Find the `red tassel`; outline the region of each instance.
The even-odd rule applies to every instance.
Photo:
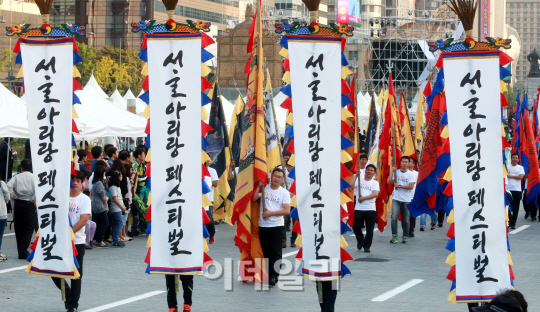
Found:
[[[449,182],[446,187],[444,191],[443,192],[444,195],[449,196],[449,197],[453,195],[452,181],[449,181]]]
[[[209,177],[211,177],[210,173],[209,172],[209,171],[205,165],[206,164],[202,164],[202,180],[204,180],[206,176]]]
[[[345,218],[349,217],[349,213],[341,206],[340,207],[340,212],[341,210],[340,219],[343,220]]]
[[[74,167],[73,163],[71,161],[71,175],[77,175],[75,170]]]
[[[73,51],[75,52],[79,52],[79,49],[76,41],[75,40],[74,36],[70,38],[73,40]]]
[[[142,49],[147,49],[147,34],[145,34],[142,41],[141,45]]]
[[[244,74],[248,74],[250,72],[251,64],[251,55],[250,55],[247,62],[244,70]]]
[[[290,66],[289,59],[285,58],[284,62],[283,63],[283,67],[285,71],[290,71]]]
[[[144,81],[143,79],[142,89],[146,91],[150,90],[149,89],[149,76],[147,76],[149,75],[145,76]]]
[[[502,93],[500,94],[501,98],[501,108],[508,107],[509,107],[509,105],[504,95]]]
[[[76,78],[73,78],[73,92],[80,90],[83,90],[83,88]]]
[[[150,118],[149,120],[148,118],[147,123],[145,130],[145,132],[148,136],[150,133]]]
[[[456,279],[456,270],[455,266],[456,265],[452,266],[446,278],[451,281],[457,280]]]
[[[201,132],[202,137],[206,137],[207,133],[215,129],[212,128],[212,127],[203,121],[201,121],[201,125],[202,133]]]
[[[78,135],[79,131],[74,119],[72,119],[72,132],[77,133]]]
[[[78,252],[75,245],[73,241],[72,240],[72,245],[73,255],[76,256],[78,255]]]
[[[344,137],[349,133],[347,132],[353,132],[353,130],[346,122],[342,120],[341,123],[341,136],[345,136]],[[354,111],[353,112],[354,114]]]
[[[342,162],[341,164],[341,168],[340,172],[341,171],[340,175],[341,179],[346,179],[344,178],[349,177],[353,175],[346,167]]]
[[[293,225],[292,231],[296,233],[301,234],[301,229],[300,222],[295,222],[294,227]]]
[[[295,259],[302,260],[303,255],[302,248],[303,247],[301,247],[298,252],[296,256],[295,255]]]
[[[207,89],[211,89],[213,88],[211,84],[203,77],[201,77],[201,92],[205,92]]]
[[[290,110],[288,111],[293,112],[292,103],[292,99],[288,97],[286,97],[286,98],[282,103],[280,106],[285,109]]]
[[[511,280],[515,280],[515,276],[511,265],[509,265],[509,267],[510,277],[513,279]]]
[[[20,53],[20,39],[22,38],[18,38],[14,47],[13,48],[13,52],[16,54]]]
[[[206,48],[208,46],[215,43],[214,39],[207,35],[206,33],[202,32],[201,33],[201,40],[202,38],[201,46],[202,48]]]
[[[355,213],[355,205],[354,201],[350,201],[352,202],[347,202],[346,205],[349,218],[348,220],[347,218],[347,224],[352,227],[354,223]]]
[[[146,171],[145,173],[146,177],[151,177],[151,164],[152,162],[151,161],[147,163]]]
[[[451,223],[446,235],[447,237],[451,239],[455,237],[455,224],[453,223]]]
[[[148,208],[148,209],[145,215],[145,220],[149,221],[150,223],[151,221],[151,204]]]
[[[213,261],[205,252],[203,258],[204,263],[203,267],[209,266],[208,265],[213,263]]]
[[[342,95],[349,94],[351,91],[349,86],[347,82],[343,79],[341,79],[341,93]]]
[[[513,58],[509,56],[509,55],[502,51],[499,51],[499,55],[500,63],[501,66],[504,66],[508,64],[513,61]]]
[[[291,140],[287,148],[287,152],[288,151],[292,154],[294,154],[294,139],[291,139]]]
[[[340,252],[341,258],[341,263],[342,263],[346,261],[353,260],[353,258],[351,256],[345,249],[341,248],[340,247],[341,251],[341,254]]]
[[[38,236],[31,245],[30,248],[31,250],[35,250],[37,246],[39,240],[39,236]]]
[[[293,183],[290,188],[289,191],[291,193],[295,195],[296,195],[296,181],[293,181]]]
[[[145,263],[149,265],[150,265],[151,249],[152,248],[148,248],[148,249],[144,262]]]
[[[202,208],[203,212],[203,224],[205,224],[205,225],[211,222],[211,221],[205,209],[206,208]]]

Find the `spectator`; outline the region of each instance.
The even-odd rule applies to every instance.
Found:
[[[31,160],[32,158],[31,154],[31,150],[30,139],[27,139],[25,143],[25,159],[27,159]]]
[[[93,161],[93,157],[89,149],[89,145],[87,141],[81,141],[80,144],[80,148],[87,152],[87,158],[84,164],[86,168],[90,173],[91,170],[92,163]]]
[[[106,194],[104,182],[105,176],[105,166],[98,165],[95,169],[92,181],[92,196],[91,203],[93,216],[92,218],[96,225],[96,231],[94,237],[94,246],[104,248],[111,246],[104,242],[103,239],[105,232],[109,227],[109,220],[107,214],[109,210],[108,205],[108,198]]]
[[[211,222],[206,225],[208,231],[210,236],[209,239],[209,244],[213,244],[215,241],[214,234],[215,236],[215,226],[213,216],[214,190],[218,184],[219,178],[215,169],[210,167],[211,162],[212,161],[208,160],[204,163],[210,173],[210,177],[206,176],[204,180],[210,189],[211,190],[209,193],[205,194],[212,204],[211,206],[205,207],[209,218]]]
[[[8,137],[5,137],[3,142],[0,145],[0,179],[5,181],[9,181],[12,177],[13,164],[13,160],[14,154],[10,146],[12,142],[12,138]]]
[[[132,164],[134,170],[136,174],[135,189],[135,195],[138,196],[141,201],[146,204],[146,181],[147,177],[145,176],[146,168],[145,162],[146,154],[143,148],[137,148],[133,153],[134,160]],[[144,221],[144,216],[139,209],[135,209],[134,215],[132,228],[132,232],[134,235],[138,235],[139,231],[144,233],[146,229],[146,225]],[[135,228],[133,226],[134,224]]]
[[[492,311],[501,312],[527,312],[528,308],[528,304],[525,300],[523,296],[519,291],[512,290],[508,290],[504,292],[499,294],[488,303],[482,306],[476,307],[470,305],[471,311],[476,312],[494,312]]]
[[[129,179],[127,178],[122,178],[120,182],[120,189],[122,197],[122,201],[125,207],[127,208],[125,212],[122,213],[122,218],[123,226],[120,234],[119,241],[129,241],[133,239],[127,236],[125,229],[126,229],[126,225],[128,218],[130,210],[130,200],[126,198],[129,191]],[[123,177],[127,176],[126,175],[126,169],[123,163],[119,159],[115,159],[112,163],[111,167],[109,171],[111,174],[116,171],[121,173]],[[113,148],[109,148],[110,151]]]
[[[8,216],[7,211],[7,204],[10,199],[10,195],[9,190],[5,182],[0,179],[0,262],[7,261],[7,257],[1,253],[2,241],[3,236],[5,228],[7,224],[7,220]]]
[[[109,168],[111,166],[114,160],[118,159],[118,152],[116,147],[112,146],[106,150],[106,153],[108,157],[107,162],[109,164]]]
[[[102,149],[100,146],[94,146],[91,150],[91,152],[93,159],[90,172],[93,173],[94,167],[95,169],[96,164],[99,160],[103,160],[103,156]],[[105,162],[107,168],[109,167],[108,163]]]
[[[32,172],[32,162],[26,159],[21,162],[22,172],[8,182],[8,187],[11,199],[15,200],[13,219],[14,219],[16,242],[17,240],[18,258],[21,259],[26,259],[29,255],[28,248],[31,242],[33,232],[38,230],[38,224],[37,213],[35,203],[36,200],[34,184],[34,178]]]
[[[80,171],[82,171],[86,176],[88,178],[91,176],[90,171],[86,168],[85,164],[87,163],[88,159],[88,152],[83,149],[79,149],[77,152],[78,159]]]
[[[120,172],[115,170],[111,174],[109,180],[109,193],[111,197],[111,211],[113,223],[112,226],[112,235],[113,240],[111,246],[114,247],[119,247],[121,248],[125,246],[124,242],[119,241],[121,231],[123,227],[123,221],[122,216],[125,212],[126,208],[123,203],[122,198],[120,187],[121,181],[124,178]]]

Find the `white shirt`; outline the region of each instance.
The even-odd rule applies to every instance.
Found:
[[[378,182],[372,178],[371,180],[367,181],[363,178],[361,178],[360,187],[361,197],[365,197],[370,195],[376,191],[380,191],[380,187]],[[375,204],[376,198],[371,198],[373,199],[365,200],[361,203],[358,202],[358,200],[356,201],[355,210],[368,211],[376,211],[376,207]],[[359,188],[355,188],[355,192],[356,190]]]
[[[413,170],[409,170],[414,174],[414,179],[415,183],[411,193],[411,196],[409,202],[412,201],[412,200],[414,196],[416,187],[416,183],[418,176],[418,171]]]
[[[278,211],[283,209],[283,204],[290,204],[291,201],[290,194],[287,190],[280,186],[277,190],[271,188],[269,183],[265,188],[265,206],[266,210],[271,211]],[[264,220],[262,216],[263,212],[262,205],[260,211],[259,227],[271,227],[284,226],[284,220],[283,216],[272,216]]]
[[[507,191],[520,191],[522,190],[521,185],[521,180],[509,178],[508,181]],[[525,174],[524,168],[520,165],[513,166],[508,164],[507,168],[508,174],[512,176],[518,176],[522,174]]]
[[[82,214],[91,214],[91,201],[89,197],[82,193],[81,193],[76,197],[70,197],[69,206],[69,216],[71,223],[73,226],[79,222]],[[76,239],[75,241],[75,245],[82,244],[86,244],[85,226],[83,226],[78,232],[74,233]]]
[[[416,179],[417,175],[413,174],[414,173],[410,171],[402,172],[400,169],[396,170],[397,181],[393,181],[402,186],[407,186],[411,183],[416,183]],[[414,194],[412,189],[410,190],[405,189],[401,188],[395,188],[393,194],[393,200],[395,200],[408,203]]]
[[[218,181],[219,179],[216,170],[210,167],[208,167],[208,170],[210,174],[210,177],[207,176],[206,175],[204,180],[210,189],[211,190],[209,193],[205,194],[209,200],[213,203],[214,201],[214,187],[212,186],[212,182],[214,181]]]

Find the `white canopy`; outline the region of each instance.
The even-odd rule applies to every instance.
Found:
[[[135,97],[130,88],[128,90],[124,96],[123,99],[127,104],[127,100],[131,99],[135,99],[136,101],[136,111],[137,115],[142,115],[147,105],[147,104],[137,97]],[[141,92],[143,91],[141,88]]]
[[[23,101],[10,91],[2,84],[0,84],[0,111],[2,112],[0,115],[0,136],[5,137],[28,138],[28,130],[27,111]]]
[[[92,74],[89,80],[85,86],[84,85],[84,89],[86,89],[90,87],[94,88],[98,95],[99,95],[104,98],[109,98],[107,95],[101,88],[95,79],[94,75]]]
[[[122,109],[127,110],[127,102],[123,99],[118,90],[119,89],[116,89],[109,99],[111,99],[116,106]]]

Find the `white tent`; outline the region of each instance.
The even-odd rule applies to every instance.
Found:
[[[97,94],[104,98],[109,98],[107,95],[101,88],[95,79],[94,75],[92,74],[89,80],[85,86],[84,85],[84,89],[86,89],[90,87],[94,88],[97,92]]]
[[[357,106],[358,122],[358,126],[360,130],[361,131],[365,129],[369,119],[369,103],[361,93],[360,91],[357,96]]]
[[[123,99],[118,90],[119,89],[116,89],[109,99],[113,101],[113,104],[122,109],[127,110],[127,102]]]
[[[130,89],[128,89],[128,90],[125,95],[124,94],[123,100],[127,102],[129,99],[135,99],[136,101],[136,111],[137,115],[142,115],[147,105],[147,104],[137,97],[137,99],[134,95]],[[141,91],[143,91],[142,88]]]
[[[0,115],[0,136],[5,137],[28,138],[28,130],[27,111],[23,101],[10,91],[2,84],[0,84],[0,111],[2,112]]]

